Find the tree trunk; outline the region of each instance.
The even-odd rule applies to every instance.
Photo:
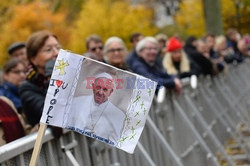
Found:
[[[220,35],[223,34],[222,20],[221,11],[221,1],[219,0],[203,0],[204,15],[205,19],[206,28],[206,32],[212,34],[216,35]]]

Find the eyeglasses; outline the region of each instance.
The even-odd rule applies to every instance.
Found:
[[[102,50],[103,48],[103,46],[98,46],[100,47],[94,47],[89,49],[93,52],[95,52],[97,49]]]
[[[26,74],[26,71],[24,70],[11,70],[10,72],[15,74],[20,75],[21,73]]]
[[[158,48],[154,47],[144,47],[145,50],[149,50],[152,51],[150,50],[157,51],[158,51]]]
[[[54,52],[55,50],[58,51],[62,48],[61,47],[60,45],[56,45],[54,46],[50,46],[45,48],[40,51],[43,52],[50,54]]]
[[[122,48],[117,48],[115,49],[111,49],[106,52],[111,53],[119,52],[117,53],[119,53],[125,50]]]

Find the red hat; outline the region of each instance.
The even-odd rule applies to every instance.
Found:
[[[169,52],[181,49],[182,47],[182,45],[180,41],[174,37],[172,37],[168,40],[167,47],[167,51]]]

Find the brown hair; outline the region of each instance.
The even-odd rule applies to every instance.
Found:
[[[86,48],[89,49],[89,44],[92,40],[93,41],[97,43],[103,43],[101,37],[95,34],[88,36],[86,40]]]
[[[215,38],[217,36],[211,33],[209,33],[204,36],[205,39],[209,37]]]
[[[16,58],[14,58],[10,60],[6,62],[6,63],[3,68],[3,73],[7,74],[20,63],[24,65],[25,67],[25,63],[22,61]]]
[[[31,59],[36,56],[38,52],[43,46],[46,40],[51,36],[55,37],[57,39],[56,35],[52,34],[51,32],[45,31],[40,31],[36,32],[30,35],[27,41],[27,47],[26,45],[27,51],[27,55],[28,59],[32,65]]]
[[[229,28],[226,32],[226,34],[228,37],[232,35],[232,34],[237,32],[237,30],[233,28]]]
[[[136,32],[132,34],[131,35],[129,39],[132,44],[138,37],[143,36],[144,35],[140,34],[142,33]]]

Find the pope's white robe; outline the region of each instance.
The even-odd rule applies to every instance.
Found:
[[[118,108],[109,101],[108,100],[105,102],[99,105],[94,102],[94,98],[92,94],[91,96],[81,96],[73,98],[72,105],[71,103],[71,108],[72,112],[69,113],[69,116],[67,121],[67,125],[73,127],[78,128],[85,131],[94,133],[98,136],[108,139],[116,144],[120,139],[123,126],[125,119],[125,114]]]

